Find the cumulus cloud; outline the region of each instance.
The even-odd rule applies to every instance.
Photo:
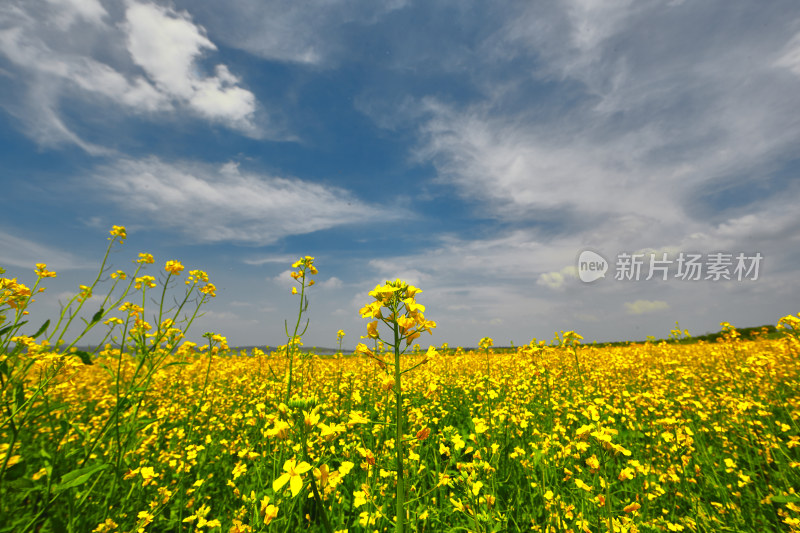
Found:
[[[254,121],[257,105],[253,93],[240,86],[241,80],[223,64],[216,65],[212,74],[203,74],[201,59],[217,48],[187,13],[137,1],[111,2],[109,11],[96,0],[12,0],[0,6],[0,57],[5,57],[14,76],[9,97],[2,105],[26,127],[27,134],[43,145],[75,144],[92,154],[108,153],[107,149],[84,139],[76,132],[77,128],[62,110],[65,100],[86,104],[85,113],[104,114],[110,109],[118,113],[141,115],[155,121],[161,120],[164,113],[195,116],[225,125],[249,135],[259,135],[259,130]]]
[[[554,290],[558,290],[563,288],[569,279],[573,279],[577,278],[577,269],[573,266],[568,266],[559,271],[542,273],[537,280],[537,285],[541,285]]]
[[[631,315],[638,315],[657,312],[658,311],[669,309],[670,306],[664,301],[656,300],[652,301],[646,300],[637,300],[633,302],[626,302],[625,304],[626,312]]]
[[[251,92],[238,86],[240,80],[230,72],[225,65],[216,65],[214,76],[198,76],[199,66],[198,61],[205,50],[216,50],[216,46],[207,37],[202,27],[195,25],[187,12],[178,12],[152,4],[130,1],[126,11],[125,27],[127,35],[127,45],[134,62],[141,67],[162,92],[183,101],[200,114],[211,119],[217,119],[244,130],[253,130],[251,119],[255,109],[255,97]]]
[[[334,276],[333,276],[328,279],[319,283],[319,287],[327,289],[335,289],[342,288],[343,284],[342,280]]]
[[[400,214],[364,204],[344,189],[288,178],[252,173],[240,170],[237,164],[230,163],[219,166],[190,163],[166,163],[155,157],[142,160],[125,159],[99,169],[91,178],[90,184],[104,192],[109,200],[117,203],[121,209],[147,216],[155,226],[179,231],[193,242],[235,242],[253,245],[273,243],[286,236],[309,233],[380,216],[384,221]]]
[[[64,29],[69,27],[78,20],[81,19],[91,23],[98,24],[109,14],[98,0],[47,0],[49,15],[59,28]]]

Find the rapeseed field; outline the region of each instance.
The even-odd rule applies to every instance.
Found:
[[[185,341],[183,336],[216,289],[205,273],[168,260],[158,278],[141,273],[155,259],[140,253],[135,272],[104,272],[107,253],[95,283],[82,287],[56,323],[27,329],[27,310],[51,273],[45,264],[36,265],[34,286],[0,276],[0,532],[187,532],[328,531],[502,532],[800,531],[800,317],[779,318],[781,337],[745,340],[726,322],[720,342],[686,344],[651,342],[612,347],[585,345],[573,330],[511,350],[495,349],[491,338],[476,339],[479,350],[433,345],[436,324],[424,315],[424,292],[402,281],[388,281],[364,297],[365,335],[355,354],[323,357],[302,350],[307,295],[317,271],[310,256],[292,265],[299,303],[297,321],[286,329],[287,343],[275,352],[230,350],[223,334],[208,332],[204,346]],[[80,309],[103,278],[112,285],[99,311],[81,323]],[[109,332],[94,354],[76,348],[81,338],[94,328]],[[108,250],[126,240],[125,228],[113,227]]]

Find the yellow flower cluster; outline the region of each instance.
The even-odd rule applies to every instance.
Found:
[[[409,345],[425,331],[432,333],[432,329],[436,328],[436,323],[425,319],[424,315],[425,307],[415,302],[415,295],[423,291],[398,279],[393,282],[388,280],[383,286],[378,285],[368,294],[376,300],[361,308],[360,313],[363,318],[375,318],[376,320],[368,324],[368,336],[375,339],[379,338],[377,327],[379,319],[387,324],[391,321],[397,321],[400,337]],[[387,315],[383,316],[383,309],[390,310]]]
[[[0,307],[5,306],[15,309],[19,309],[24,306],[31,294],[31,289],[21,283],[18,283],[16,278],[12,279],[4,278],[0,278]]]
[[[184,270],[184,266],[178,261],[174,260],[168,260],[165,265],[165,271],[169,272],[170,274],[175,276],[179,275]]]
[[[584,346],[574,331],[560,331],[552,344],[534,341],[516,349],[495,348],[487,336],[476,350],[415,351],[401,360],[398,349],[437,325],[424,317],[425,307],[415,301],[420,290],[398,280],[377,286],[360,314],[370,320],[366,336],[395,349],[395,363],[375,358],[396,372],[379,375],[359,357],[300,357],[293,396],[281,376],[294,351],[230,353],[225,336],[208,332],[208,347],[188,342],[173,350],[183,336],[180,317],[143,321],[150,313],[122,297],[111,304],[126,320],[103,315],[104,323],[156,341],[143,360],[124,352],[131,340],[115,339],[83,366],[76,363],[80,350],[71,359],[53,352],[48,340],[7,328],[0,356],[4,377],[1,424],[8,428],[16,410],[30,409],[13,421],[20,438],[0,441],[1,477],[22,476],[2,494],[1,516],[37,527],[37,512],[48,509],[42,527],[68,522],[75,531],[111,532],[185,529],[242,533],[270,530],[323,530],[320,517],[329,512],[325,530],[340,533],[359,527],[388,532],[403,515],[413,530],[529,531],[800,531],[800,431],[800,357],[800,315],[781,318],[778,331],[752,341],[726,322],[718,342],[629,344],[622,346]],[[37,289],[0,277],[0,310],[17,309],[17,319]],[[316,274],[311,256],[297,261],[293,278],[306,287],[306,276]],[[189,271],[189,284],[213,296],[214,288],[203,271]],[[155,279],[137,272],[130,283],[149,288]],[[163,267],[171,275],[180,275],[184,266],[172,260]],[[381,339],[378,322],[391,328],[392,336]],[[404,512],[395,511],[400,494],[408,496]],[[36,264],[38,278],[50,277],[45,264]],[[287,344],[299,348],[302,334],[294,333]],[[103,500],[120,502],[110,517]],[[114,227],[112,237],[124,238],[124,228]],[[8,384],[27,368],[28,378]],[[82,298],[90,297],[91,287],[82,286]],[[361,343],[358,352],[375,356]]]
[[[306,284],[306,276],[314,275],[318,274],[318,271],[314,265],[314,257],[306,256],[292,264],[292,268],[299,269],[296,271],[291,271],[290,276],[300,284],[302,288],[307,286],[309,287],[315,284],[315,280],[311,279],[310,278]],[[292,287],[291,292],[296,295],[298,291],[296,287]]]
[[[56,272],[50,271],[47,270],[47,265],[43,263],[36,263],[36,273],[39,278],[46,278],[50,277],[55,278],[56,276]]]
[[[118,237],[120,243],[124,243],[124,242],[127,237],[126,228],[122,226],[116,226],[115,224],[109,232],[113,239],[114,237]]]

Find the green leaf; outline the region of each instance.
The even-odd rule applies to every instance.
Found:
[[[171,362],[161,366],[162,369],[170,366],[179,365],[188,365],[192,363],[188,362]]]
[[[117,411],[122,412],[126,411],[132,404],[132,401],[128,398],[127,397],[123,397],[120,401],[115,408]]]
[[[542,450],[537,449],[534,453],[534,466],[538,466],[542,459],[544,454]]]
[[[105,312],[103,308],[101,307],[93,316],[91,320],[90,324],[95,324],[101,320]]]
[[[15,399],[17,407],[20,408],[24,405],[25,401],[25,392],[24,385],[21,381],[17,386],[15,390]]]
[[[113,380],[116,376],[116,375],[113,369],[103,363],[99,363],[99,366],[105,370],[109,375]]]
[[[0,336],[4,335],[5,334],[15,328],[15,327],[18,328],[26,324],[27,324],[28,321],[23,321],[21,322],[15,326],[14,324],[9,325],[2,329],[0,329]]]
[[[26,468],[26,464],[24,460],[21,461],[7,468],[4,473],[3,477],[6,481],[10,481],[18,479],[25,475]]]
[[[93,363],[91,354],[85,351],[78,350],[70,353],[78,356],[85,365],[92,365]]]
[[[771,503],[778,503],[782,504],[789,503],[795,503],[800,502],[800,496],[779,495],[771,496]]]
[[[54,487],[54,492],[60,492],[86,483],[94,474],[107,468],[108,464],[99,464],[77,469],[63,475],[61,479],[61,482]]]
[[[123,427],[127,430],[131,431],[135,433],[140,431],[144,429],[148,426],[159,421],[155,418],[140,418],[131,421],[130,423],[124,425]]]
[[[50,321],[48,318],[31,338],[36,338],[46,331],[47,328],[49,327]]]
[[[27,477],[22,477],[8,482],[8,486],[12,488],[20,493],[32,493],[39,492],[42,490],[36,487],[35,483],[31,479]]]

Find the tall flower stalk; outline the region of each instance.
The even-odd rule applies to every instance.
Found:
[[[319,273],[313,264],[314,258],[307,256],[295,262],[291,267],[299,270],[290,272],[291,277],[297,282],[300,290],[296,287],[292,287],[291,293],[300,295],[299,309],[297,319],[291,336],[288,330],[288,323],[285,322],[285,330],[288,340],[286,347],[288,366],[287,386],[286,391],[285,400],[288,404],[292,394],[294,362],[295,357],[301,344],[301,338],[308,329],[309,322],[308,318],[302,331],[299,330],[303,315],[308,310],[308,300],[305,294],[307,288],[314,285],[315,281],[309,277]]]
[[[374,359],[393,381],[393,388],[395,399],[395,422],[396,490],[396,513],[395,532],[402,533],[405,529],[405,495],[404,454],[404,417],[402,391],[402,376],[426,362],[437,353],[433,346],[429,347],[427,354],[422,361],[403,370],[401,366],[401,357],[413,342],[422,332],[429,331],[436,327],[435,322],[426,320],[423,314],[425,307],[415,302],[415,295],[423,291],[398,279],[394,282],[388,281],[382,286],[378,285],[369,295],[375,299],[360,310],[361,317],[376,319],[367,325],[368,337],[382,342],[394,350],[394,362],[384,359],[381,352],[377,354],[362,343],[357,346],[356,352]],[[391,341],[383,338],[377,328],[380,321],[389,328]]]

